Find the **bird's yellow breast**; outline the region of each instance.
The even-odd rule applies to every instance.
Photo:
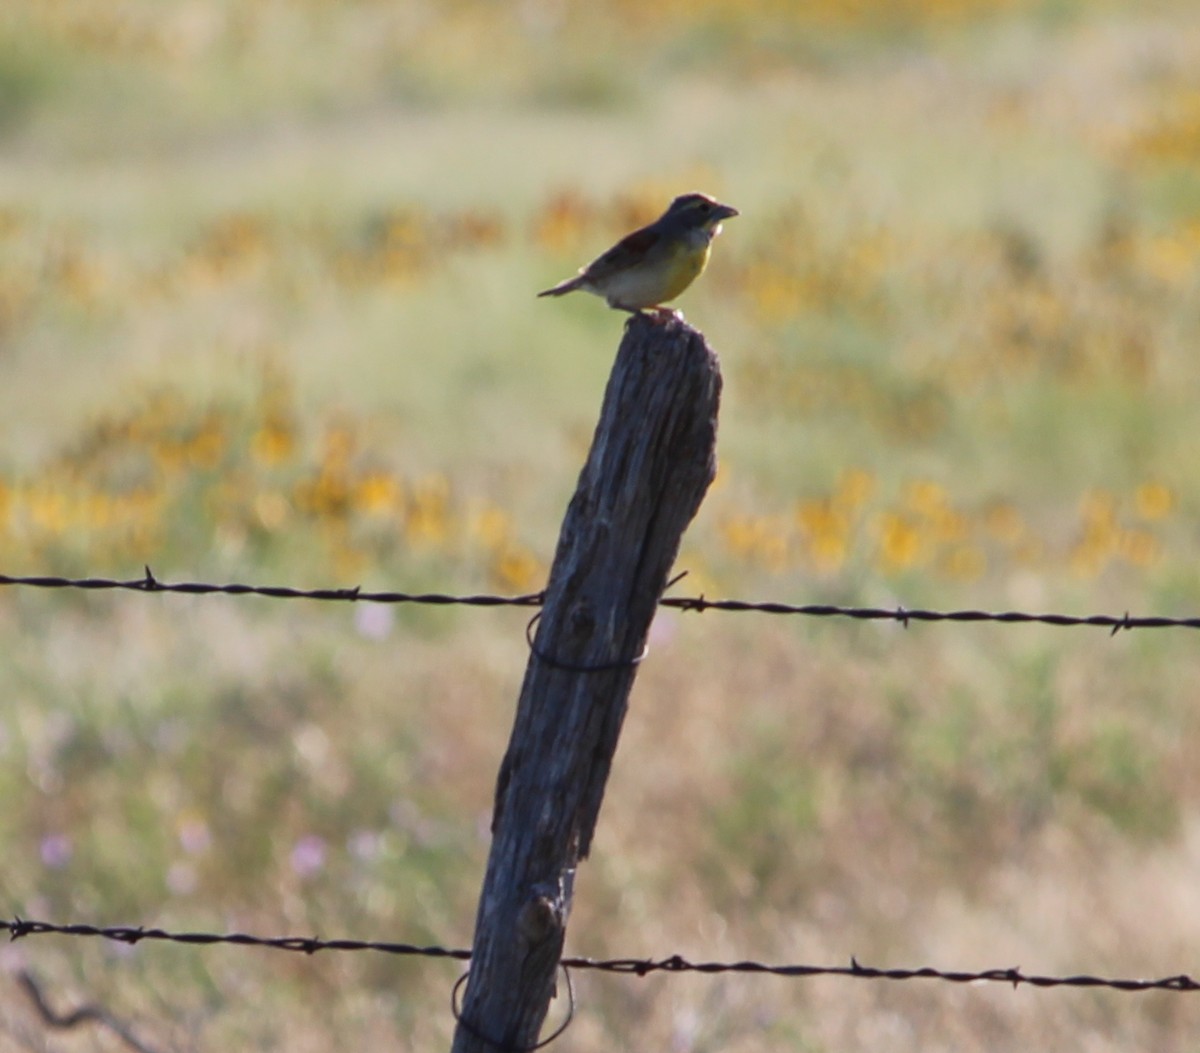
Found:
[[[668,264],[664,278],[666,290],[662,300],[669,300],[679,295],[704,271],[710,255],[711,243],[706,239],[702,246],[682,245]]]
[[[710,247],[707,241],[699,246],[680,241],[671,251],[606,278],[600,291],[611,305],[636,310],[656,306],[671,300],[683,292],[704,271],[709,255]]]

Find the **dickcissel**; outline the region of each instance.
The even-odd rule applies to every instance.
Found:
[[[658,220],[628,235],[607,251],[580,270],[577,275],[541,292],[538,296],[559,296],[579,289],[604,298],[610,307],[635,313],[662,305],[680,295],[704,270],[709,258],[712,241],[720,233],[722,220],[739,215],[738,210],[702,193],[688,193],[675,198]]]

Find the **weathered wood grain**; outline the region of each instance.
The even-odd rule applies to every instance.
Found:
[[[640,655],[684,530],[696,512],[716,470],[715,442],[721,382],[717,360],[701,334],[676,318],[636,316],[628,323],[608,385],[592,448],[565,517],[507,751],[498,777],[493,824],[494,839],[478,910],[470,975],[452,1053],[491,1053],[529,1049],[536,1041],[554,991],[577,863],[588,854]]]

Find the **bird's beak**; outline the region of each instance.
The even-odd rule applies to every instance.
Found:
[[[729,205],[723,204],[718,204],[716,209],[719,219],[731,218],[739,215],[739,211],[735,208]]]

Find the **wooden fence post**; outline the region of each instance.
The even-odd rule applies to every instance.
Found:
[[[701,334],[680,320],[636,315],[628,323],[608,385],[590,453],[565,517],[508,747],[498,778],[493,819],[493,843],[479,903],[469,977],[452,1049],[454,1053],[516,1053],[535,1045],[554,993],[577,863],[587,856],[640,655],[683,532],[697,510],[715,473],[715,440],[721,381],[717,360]]]

